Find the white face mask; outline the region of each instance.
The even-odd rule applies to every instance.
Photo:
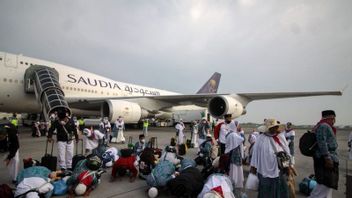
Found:
[[[66,125],[66,122],[62,120],[63,121],[60,121],[61,126],[62,125]]]
[[[142,138],[141,143],[145,143],[145,139],[143,139]]]

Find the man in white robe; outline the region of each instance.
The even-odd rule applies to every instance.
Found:
[[[102,140],[104,138],[104,134],[102,133],[98,130],[96,130],[85,128],[84,130],[83,128],[83,133],[84,137],[83,138],[83,142],[85,146],[85,152],[86,154],[91,152],[93,149],[97,148],[99,144],[99,140]]]
[[[259,181],[259,185],[258,198],[271,197],[278,197],[283,198],[288,197],[287,180],[286,182],[283,176],[283,172],[279,170],[277,159],[275,152],[283,151],[287,154],[290,154],[287,142],[282,135],[278,135],[280,130],[281,125],[274,119],[267,119],[265,123],[266,132],[258,136],[255,143],[253,148],[253,152],[250,164],[251,168],[250,172],[254,174],[258,174]]]

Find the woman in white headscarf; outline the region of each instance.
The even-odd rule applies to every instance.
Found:
[[[185,127],[184,122],[183,124],[182,119],[180,119],[180,120],[176,125],[175,127],[177,131],[177,141],[178,145],[184,144],[184,135],[185,137],[183,130],[184,132]]]
[[[231,122],[229,125],[229,132],[226,137],[225,154],[229,154],[230,156],[229,176],[231,180],[235,187],[236,188],[243,188],[243,184],[244,180],[242,163],[243,143],[244,139],[237,132],[236,134],[237,128],[237,126],[235,122]]]

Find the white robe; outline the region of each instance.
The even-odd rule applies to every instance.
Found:
[[[15,197],[24,193],[34,188],[39,188],[39,192],[44,194],[54,189],[53,185],[44,179],[39,177],[30,177],[28,178],[24,178],[22,182],[17,185],[15,193]],[[39,198],[38,193],[34,192],[26,194],[26,198]]]
[[[15,155],[10,161],[8,166],[8,170],[11,178],[13,181],[16,181],[18,173],[19,173],[20,162],[19,155],[19,151],[18,149]]]
[[[274,149],[271,142],[269,141],[273,141],[273,138],[268,136],[264,134],[260,134],[257,138],[253,148],[253,152],[251,160],[250,165],[256,168],[258,173],[259,173],[264,176],[262,177],[271,178],[275,178],[279,177],[279,170],[277,162],[277,160]],[[283,150],[284,149],[287,154],[289,154],[289,149],[287,145],[287,141],[284,139],[282,135],[278,135],[280,141],[283,146],[283,148],[279,145],[277,144],[279,143],[274,142],[277,150],[278,152]]]
[[[198,142],[198,125],[194,125],[196,126],[193,126],[193,130],[191,143],[194,145],[194,148],[198,148],[199,147]]]
[[[241,150],[241,153],[243,153],[243,144],[244,138],[239,135],[238,133],[234,132],[230,132],[230,134],[228,134],[226,138],[225,153],[228,153],[239,146],[240,146]],[[243,167],[235,164],[230,164],[230,167],[229,176],[234,184],[236,188],[243,188],[244,178],[243,171]]]
[[[98,147],[99,140],[104,138],[104,134],[99,131],[100,130],[93,130],[92,134],[93,133],[94,133],[94,137],[93,139],[89,138],[86,136],[83,137],[84,145],[85,145],[85,149],[90,150],[90,151]]]
[[[179,131],[178,134],[178,141],[177,141],[179,145],[184,144],[184,136],[185,136],[183,132],[185,128],[185,126],[183,124],[179,123],[174,127]]]
[[[214,174],[210,176],[209,176],[206,182],[203,187],[203,188],[201,192],[198,196],[198,198],[203,198],[205,194],[209,192],[214,188],[221,186],[224,196],[224,198],[235,198],[234,194],[233,193],[233,189],[232,184],[230,180],[227,176],[220,174]]]
[[[115,122],[115,126],[117,129],[117,136],[116,140],[114,137],[112,140],[112,142],[114,142],[118,143],[123,142],[121,143],[125,142],[124,131],[124,121],[117,121]]]

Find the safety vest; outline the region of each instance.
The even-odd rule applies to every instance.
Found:
[[[83,126],[85,124],[84,119],[79,119],[78,122],[79,122],[79,126]]]
[[[13,118],[11,121],[11,125],[12,123],[16,128],[18,126],[18,122],[17,118]]]
[[[145,121],[143,124],[144,127],[148,127],[149,124],[148,121]]]

